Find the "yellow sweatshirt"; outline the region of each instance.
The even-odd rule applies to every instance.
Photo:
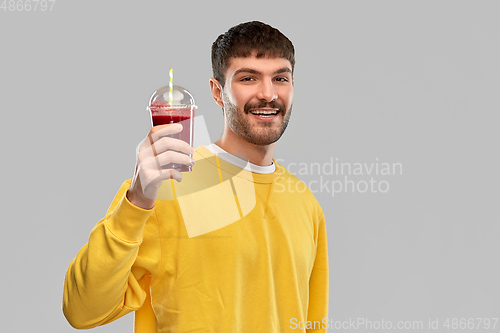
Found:
[[[325,326],[318,324],[328,317],[328,262],[326,230],[324,216],[319,204],[306,186],[275,161],[277,169],[273,174],[259,174],[243,171],[216,157],[201,145],[193,156],[196,162],[192,172],[184,173],[182,182],[166,181],[161,186],[154,209],[144,210],[131,204],[125,195],[130,185],[130,180],[123,184],[113,201],[106,216],[94,227],[86,244],[71,263],[66,274],[63,301],[63,311],[70,324],[75,328],[86,329],[109,323],[130,312],[135,311],[135,333],[186,332],[238,333],[255,332],[326,332]],[[300,329],[308,326],[322,329]]]

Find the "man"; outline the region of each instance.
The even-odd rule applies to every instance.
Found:
[[[308,326],[307,332],[326,332],[319,323],[327,317],[328,289],[328,264],[325,220],[321,208],[310,191],[292,192],[285,190],[300,181],[272,159],[275,143],[285,130],[291,113],[293,94],[294,49],[292,43],[276,29],[260,22],[247,22],[234,27],[217,39],[212,46],[213,78],[209,81],[213,97],[224,113],[225,125],[222,137],[212,145],[199,147],[194,151],[187,143],[164,136],[181,131],[178,125],[155,126],[138,149],[136,171],[132,180],[124,182],[105,216],[93,229],[88,242],[72,262],[66,274],[63,307],[66,318],[74,328],[91,328],[108,323],[135,310],[135,332],[304,332]],[[174,170],[158,170],[158,164],[166,165],[172,162],[193,165],[193,172],[181,174]]]

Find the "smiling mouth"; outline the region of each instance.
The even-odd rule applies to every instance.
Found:
[[[250,110],[250,113],[257,116],[264,117],[269,117],[276,116],[279,112],[279,110],[273,109],[272,110],[268,109],[257,109],[253,110]]]

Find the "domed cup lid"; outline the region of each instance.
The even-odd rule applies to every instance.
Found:
[[[149,103],[148,110],[154,111],[158,111],[172,109],[197,109],[194,98],[190,92],[184,88],[179,86],[174,85],[172,95],[173,95],[172,106],[169,102],[169,87],[167,86],[162,87],[155,91],[151,97]]]

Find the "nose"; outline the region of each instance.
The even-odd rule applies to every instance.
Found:
[[[274,86],[273,82],[270,80],[265,80],[261,82],[257,96],[260,100],[264,100],[268,102],[272,102],[278,98],[278,95]]]

